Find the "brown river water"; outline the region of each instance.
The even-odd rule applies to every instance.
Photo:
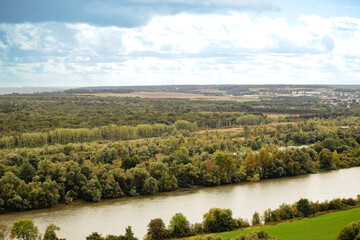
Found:
[[[53,223],[61,228],[57,236],[71,240],[83,240],[87,236],[96,231],[104,236],[111,234],[119,235],[125,233],[125,229],[128,225],[132,226],[136,237],[140,239],[146,234],[147,224],[154,218],[162,218],[167,226],[171,217],[178,212],[183,213],[191,223],[201,222],[204,214],[212,207],[229,208],[233,211],[233,217],[243,217],[251,221],[252,214],[257,211],[262,215],[263,211],[268,208],[274,209],[283,203],[293,203],[301,198],[307,198],[313,201],[318,201],[330,200],[334,198],[355,197],[360,193],[360,167],[346,169],[304,176],[266,180],[260,182],[236,184],[204,188],[194,188],[146,196],[108,200],[97,203],[79,203],[67,205],[61,205],[48,209],[36,210],[24,212],[4,214],[0,215],[0,222],[10,225],[13,221],[23,218],[32,218],[39,229],[43,233],[47,225]]]

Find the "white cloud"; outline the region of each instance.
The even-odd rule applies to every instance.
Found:
[[[0,55],[3,71],[0,75],[0,82],[21,78],[29,84],[48,85],[131,85],[136,84],[239,83],[357,83],[360,76],[360,19],[347,17],[339,18],[324,18],[317,16],[300,16],[296,24],[289,24],[285,18],[264,18],[252,19],[246,14],[234,13],[230,15],[209,14],[205,15],[185,14],[155,17],[145,26],[134,28],[122,28],[114,26],[101,27],[84,24],[43,23],[39,24],[0,24]]]
[[[0,49],[6,49],[7,46],[0,40]]]

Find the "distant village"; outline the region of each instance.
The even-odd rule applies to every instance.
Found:
[[[306,91],[304,90],[300,90],[284,91],[284,89],[272,89],[269,91],[264,90],[258,91],[255,95],[262,97],[282,97],[280,96],[289,97],[315,97],[320,99],[320,103],[335,106],[340,106],[349,107],[360,104],[360,89],[336,89],[332,90],[328,89],[320,91],[321,90],[310,90]]]

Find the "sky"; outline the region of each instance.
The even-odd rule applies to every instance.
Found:
[[[0,87],[55,87],[150,85],[179,84],[360,84],[360,0],[292,0],[102,0],[0,0]]]

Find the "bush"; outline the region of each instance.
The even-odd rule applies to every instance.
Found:
[[[38,239],[39,235],[40,235],[37,227],[31,219],[20,219],[20,220],[13,222],[12,228],[11,231],[11,237],[12,239],[15,238],[27,240],[34,240]]]
[[[236,226],[235,221],[232,217],[232,211],[229,209],[211,208],[208,213],[204,214],[203,221],[203,225],[205,232],[213,233],[214,232],[218,232],[229,231],[233,230]]]
[[[86,240],[103,240],[103,237],[101,235],[96,232],[95,232],[90,235],[86,237]]]
[[[244,234],[237,238],[235,239],[238,240],[278,240],[278,238],[270,236],[269,234],[263,231],[253,231],[246,235]]]
[[[195,240],[222,240],[224,239],[220,236],[208,236],[204,237],[203,236],[199,237],[196,237]]]
[[[177,213],[171,218],[169,226],[169,233],[171,237],[178,238],[186,237],[190,235],[190,224],[189,222],[183,214],[179,213]]]
[[[60,229],[59,227],[53,224],[50,224],[46,229],[43,239],[44,240],[56,240],[60,239],[58,238],[56,233],[55,232],[55,231],[59,231]]]
[[[342,199],[341,202],[345,205],[351,206],[355,206],[356,204],[356,200],[353,199],[353,198],[350,198],[346,199]]]
[[[202,223],[194,223],[196,224],[191,224],[190,231],[190,235],[195,236],[195,235],[199,235],[204,233],[204,231]]]
[[[237,226],[235,227],[239,228],[243,228],[250,227],[249,221],[247,219],[239,218],[239,220],[238,218],[236,222]]]
[[[259,225],[260,225],[261,221],[260,220],[260,216],[258,212],[255,212],[253,215],[252,222],[252,226]]]
[[[160,218],[155,218],[157,219],[152,219],[148,225],[147,236],[154,240],[159,240],[164,239],[168,237],[168,232],[162,219]]]
[[[342,208],[342,203],[340,199],[334,199],[330,201],[328,207],[329,210],[341,210]]]
[[[297,202],[297,206],[296,204],[298,210],[302,215],[306,217],[313,213],[313,211],[309,202],[308,199],[301,199]]]
[[[292,219],[296,217],[296,212],[290,205],[286,204],[282,204],[281,206],[280,204],[278,211],[279,209],[279,216],[281,220],[287,220]]]
[[[354,222],[350,224],[342,229],[338,234],[336,239],[339,240],[359,240],[360,238],[360,222],[356,223]]]

